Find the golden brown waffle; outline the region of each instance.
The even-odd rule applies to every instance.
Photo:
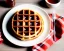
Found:
[[[44,25],[43,27],[44,23],[44,22],[41,16],[37,13],[31,10],[27,9],[24,9],[20,11],[17,11],[14,15],[12,19],[12,28],[15,33],[17,38],[21,40],[32,40],[38,37],[41,33],[42,31],[43,33]]]

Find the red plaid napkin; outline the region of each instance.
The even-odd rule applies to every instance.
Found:
[[[48,37],[49,38],[47,38],[42,42],[38,44],[33,46],[32,51],[46,51],[51,45],[55,43],[54,38],[54,37],[53,33],[54,35],[53,30],[53,23],[52,25],[53,21],[52,18],[52,14],[49,14],[51,23],[50,35],[49,33]],[[60,15],[59,17],[56,13],[55,27],[56,33],[56,41],[60,39],[62,36],[63,33],[64,35],[64,17],[63,19]]]
[[[0,45],[3,41],[3,40],[1,36],[1,31],[0,33]]]

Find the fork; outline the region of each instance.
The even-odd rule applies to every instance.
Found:
[[[54,41],[56,41],[56,36],[55,25],[56,15],[54,9],[53,12],[52,16],[53,24],[53,31],[54,37]]]

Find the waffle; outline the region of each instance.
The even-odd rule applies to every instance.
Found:
[[[44,26],[44,22],[42,18],[38,13],[28,9],[24,9],[19,11],[18,11],[13,15],[12,22],[12,28],[15,33],[15,35],[18,39],[23,40],[32,40],[40,36],[38,35],[41,35],[42,31],[43,33],[44,28],[43,24]]]

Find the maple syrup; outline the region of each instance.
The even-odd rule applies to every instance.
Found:
[[[59,2],[61,0],[48,0],[49,3],[55,4]]]

